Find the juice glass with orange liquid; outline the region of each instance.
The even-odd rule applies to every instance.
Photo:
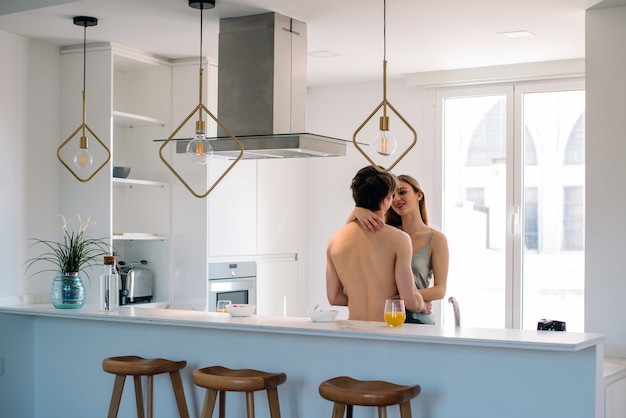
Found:
[[[230,300],[219,300],[218,299],[217,304],[216,312],[227,313],[228,311],[228,305],[232,304]]]
[[[406,317],[404,301],[400,299],[387,299],[385,303],[384,315],[384,319],[388,326],[393,327],[397,327],[401,326],[404,322]]]

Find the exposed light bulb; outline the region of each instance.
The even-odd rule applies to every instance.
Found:
[[[397,146],[397,142],[395,138],[391,133],[389,129],[389,117],[383,115],[380,119],[380,129],[379,133],[377,137],[374,141],[372,145],[374,149],[378,154],[386,156],[392,155],[396,150]]]
[[[80,139],[80,146],[79,150],[75,155],[73,161],[75,166],[80,170],[85,169],[91,166],[93,162],[93,157],[88,151],[88,144],[87,137],[83,136]]]
[[[205,135],[204,130],[204,121],[198,121],[196,127],[196,137],[187,144],[186,153],[190,161],[195,164],[204,165],[213,157],[213,149]]]

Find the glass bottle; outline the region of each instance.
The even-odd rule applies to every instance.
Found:
[[[119,275],[115,266],[116,260],[116,256],[104,256],[104,267],[103,272],[100,277],[100,309],[106,311],[113,311],[118,309],[119,305]]]

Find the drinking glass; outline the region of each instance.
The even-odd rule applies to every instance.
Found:
[[[228,313],[227,307],[231,304],[231,301],[229,300],[218,300],[217,303],[217,307],[216,312]]]
[[[393,327],[397,327],[401,326],[404,322],[406,317],[404,301],[400,299],[387,299],[385,303],[384,315],[384,319],[388,326]]]

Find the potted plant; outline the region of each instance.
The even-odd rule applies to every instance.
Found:
[[[61,242],[34,238],[32,246],[44,246],[48,250],[41,255],[28,260],[26,270],[41,261],[53,264],[55,268],[40,270],[37,274],[48,271],[57,272],[52,287],[52,302],[55,308],[68,309],[83,307],[85,298],[85,288],[79,273],[84,272],[90,281],[88,274],[85,270],[98,264],[102,256],[110,254],[111,250],[110,246],[103,238],[90,238],[84,235],[88,226],[96,223],[89,218],[84,222],[78,214],[79,225],[76,231],[71,231],[67,228],[71,221],[61,215],[62,224],[56,226],[60,228],[63,236]]]

